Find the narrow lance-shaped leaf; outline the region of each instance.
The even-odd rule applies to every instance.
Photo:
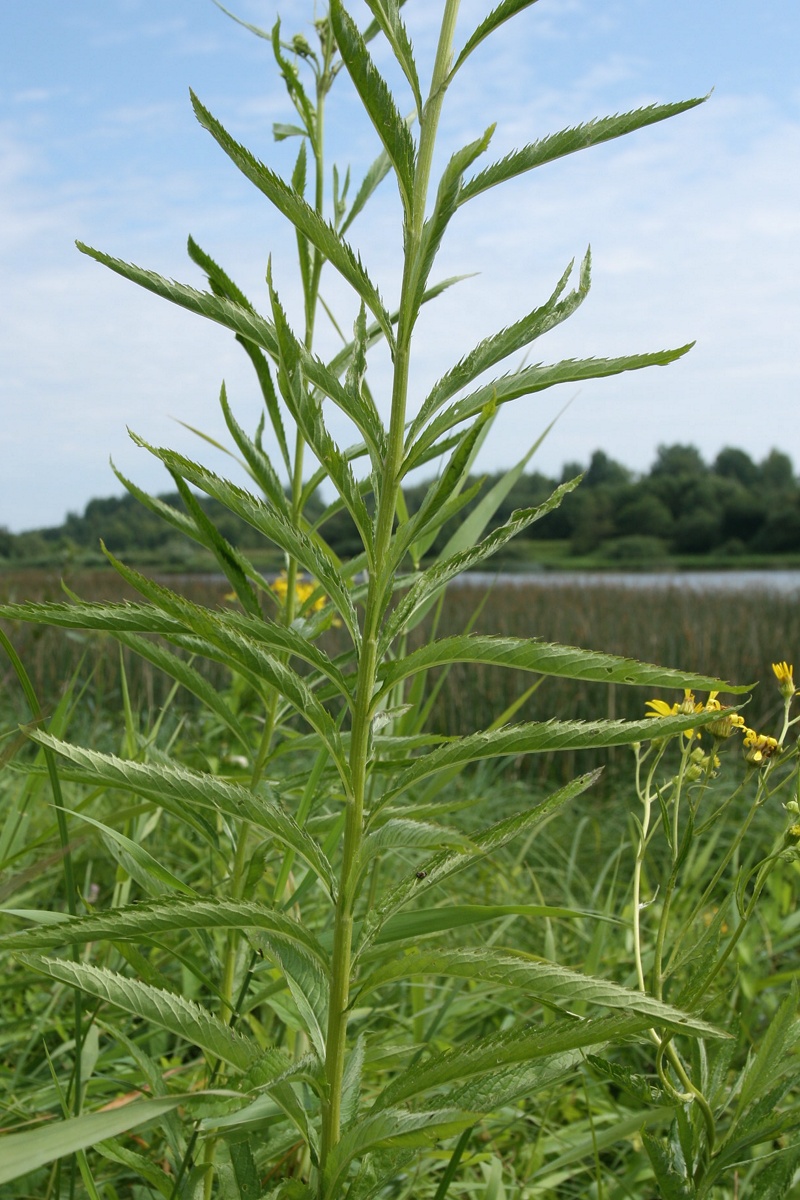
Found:
[[[290,508],[282,483],[269,457],[264,450],[249,438],[236,420],[230,407],[224,382],[220,391],[220,404],[227,427],[246,462],[254,479],[262,489],[265,495],[284,516],[289,516]],[[253,348],[256,354],[261,352]]]
[[[462,204],[485,190],[543,164],[585,148],[628,134],[637,129],[666,119],[695,107],[704,102],[706,96],[681,102],[655,105],[591,121],[581,125],[563,130],[513,152],[467,181],[462,187],[458,204]]]
[[[434,261],[449,223],[458,208],[458,198],[462,184],[463,173],[479,156],[487,150],[495,129],[493,124],[477,139],[453,154],[444,171],[437,190],[437,194],[431,214],[424,224],[418,257],[414,264],[415,291],[413,300],[415,319],[423,300],[424,290]]]
[[[484,494],[451,535],[437,557],[437,561],[442,562],[477,543],[518,480],[533,455],[549,433],[557,417],[543,431],[518,462],[501,476],[493,486]],[[425,606],[416,613],[413,624],[418,623]]]
[[[452,1109],[440,1109],[427,1112],[409,1112],[402,1110],[387,1110],[361,1115],[344,1131],[328,1157],[323,1176],[322,1200],[335,1200],[342,1194],[340,1186],[351,1162],[369,1152],[372,1148],[396,1145],[426,1146],[436,1139],[458,1133],[464,1126],[475,1123],[475,1115]]]
[[[351,224],[363,209],[372,195],[391,169],[391,161],[388,154],[384,150],[371,165],[358,189],[348,212],[339,228],[339,232],[342,237]]]
[[[306,571],[318,579],[335,605],[356,644],[361,641],[356,614],[346,583],[331,561],[320,550],[311,538],[281,515],[242,489],[173,451],[152,447],[140,440],[136,439],[166,464],[180,473],[184,479],[195,485],[263,533],[289,554],[297,559]]]
[[[262,347],[274,356],[277,346],[274,331],[267,321],[250,310],[230,301],[163,277],[156,273],[118,259],[90,247],[78,241],[77,246],[80,251],[125,278],[166,299],[188,310],[209,318]]]
[[[193,604],[177,594],[132,570],[107,551],[107,556],[122,577],[171,615],[184,620],[187,629],[201,638],[203,652],[209,654],[209,645],[220,648],[227,663],[235,663],[257,688],[265,683],[275,688],[315,730],[327,746],[346,786],[348,775],[339,732],[332,718],[308,685],[307,681],[279,657],[266,652],[255,642],[240,633],[233,622],[220,619],[209,609]],[[211,650],[210,657],[220,657]],[[183,640],[175,638],[179,645]]]
[[[179,1106],[203,1097],[208,1093],[198,1092],[191,1094],[140,1100],[110,1110],[90,1113],[16,1133],[0,1135],[0,1185],[24,1176],[60,1158],[73,1154],[165,1116]]]
[[[327,969],[327,957],[316,938],[303,924],[287,914],[253,902],[198,898],[189,901],[174,900],[128,905],[103,913],[62,921],[55,927],[36,928],[5,935],[0,939],[0,949],[26,951],[53,948],[63,945],[79,945],[102,939],[117,941],[137,940],[155,934],[194,929],[260,929],[269,933],[272,938],[283,939],[297,944],[315,957],[323,969]]]
[[[375,941],[378,946],[390,942],[430,936],[437,933],[465,927],[473,928],[481,924],[516,915],[531,920],[541,918],[552,919],[568,919],[615,920],[599,913],[557,906],[522,904],[491,905],[469,904],[448,904],[442,907],[419,909],[397,914],[386,921]]]
[[[604,378],[629,371],[670,364],[689,352],[694,342],[675,349],[609,359],[565,360],[552,365],[536,364],[495,380],[449,406],[431,421],[408,450],[402,469],[404,475],[419,464],[421,453],[450,429],[475,415],[488,403],[494,402],[499,406],[526,395],[530,395],[559,384],[580,382],[591,379]]]
[[[375,569],[372,555],[374,538],[371,519],[361,492],[345,456],[333,439],[325,423],[321,403],[310,396],[304,382],[299,345],[290,327],[268,272],[267,276],[279,349],[279,384],[283,397],[304,437],[326,472],[329,480],[333,483],[355,524],[366,552],[370,568]]]
[[[395,1078],[377,1097],[373,1107],[379,1111],[430,1090],[496,1072],[507,1065],[549,1058],[582,1047],[620,1041],[625,1038],[643,1033],[652,1022],[650,1018],[628,1013],[624,1016],[619,1014],[581,1020],[559,1020],[545,1027],[518,1026],[435,1056],[425,1063],[418,1063]]]
[[[578,287],[562,299],[563,293],[573,270],[573,263],[569,264],[547,301],[510,326],[483,340],[435,384],[411,424],[407,440],[409,447],[431,416],[449,399],[485,371],[526,346],[569,317],[583,301],[589,291],[591,275],[591,255],[588,249],[580,268]]]
[[[527,509],[516,510],[508,522],[498,527],[477,544],[457,553],[444,561],[436,563],[422,573],[398,604],[386,624],[380,648],[384,652],[414,614],[424,603],[437,594],[454,578],[490,557],[509,541],[533,523],[558,507],[563,497],[578,485],[580,477],[559,486],[543,504]]]
[[[187,252],[191,260],[205,272],[215,295],[225,298],[255,314],[255,308],[247,297],[218,263],[208,255],[190,235],[187,240]]]
[[[559,721],[535,722],[504,727],[492,732],[484,731],[453,740],[419,758],[388,787],[382,798],[384,803],[392,800],[421,780],[451,766],[512,755],[611,747],[673,736],[687,729],[701,726],[720,716],[717,712],[632,721],[563,722]]]
[[[494,410],[490,404],[462,435],[439,478],[431,483],[418,509],[398,531],[393,553],[395,562],[399,564],[410,546],[427,533],[423,542],[416,547],[415,562],[432,543],[436,533],[429,533],[427,528],[443,506],[455,499],[468,475],[471,466],[494,420]]]
[[[563,645],[545,643],[536,639],[497,637],[489,635],[458,635],[429,643],[408,655],[385,663],[381,670],[383,692],[388,691],[400,680],[421,671],[458,662],[483,663],[558,677],[600,682],[663,688],[692,688],[703,692],[714,690],[740,694],[750,690],[748,685],[733,685],[712,677],[666,668],[632,659]]]
[[[423,104],[418,76],[412,48],[408,34],[399,12],[400,5],[394,0],[365,0],[368,6],[390,45],[411,87],[417,111],[421,112]]]
[[[175,994],[126,977],[102,967],[60,959],[51,959],[19,953],[18,958],[28,967],[143,1019],[197,1046],[212,1057],[221,1059],[239,1071],[247,1071],[258,1054],[257,1043],[237,1032],[199,1004]]]
[[[391,348],[394,349],[394,336],[390,318],[375,287],[368,277],[359,259],[347,243],[343,241],[332,227],[326,222],[276,174],[256,159],[242,146],[233,140],[192,92],[193,108],[199,121],[210,133],[243,174],[261,190],[274,205],[317,249],[343,276],[362,298],[378,322]]]
[[[407,124],[400,114],[386,82],[375,66],[357,27],[339,0],[331,0],[330,11],[331,23],[339,50],[358,94],[394,167],[405,212],[409,216],[412,210],[414,183],[414,145]]]
[[[512,988],[519,988],[538,1000],[569,1010],[573,1005],[584,1002],[627,1011],[650,1018],[654,1025],[664,1025],[682,1032],[711,1037],[730,1036],[715,1026],[643,993],[622,986],[611,981],[592,977],[524,953],[484,945],[476,949],[439,947],[414,951],[394,958],[380,967],[364,980],[359,994],[362,998],[375,988],[392,981],[423,975],[455,976]]]
[[[260,792],[255,793],[239,785],[168,762],[148,764],[125,760],[93,750],[73,746],[42,732],[35,732],[30,735],[34,741],[48,747],[81,769],[81,779],[94,786],[100,784],[133,792],[144,796],[180,816],[197,806],[219,812],[231,817],[248,820],[297,852],[324,882],[331,892],[335,894],[335,882],[332,868],[317,842],[273,802]]]
[[[391,917],[408,903],[439,883],[520,837],[529,835],[535,828],[551,818],[564,804],[586,791],[599,777],[601,772],[597,770],[573,780],[540,803],[523,812],[501,821],[478,833],[471,836],[472,850],[447,851],[424,863],[424,878],[420,879],[416,872],[409,871],[407,878],[382,899],[366,916],[359,943],[359,953],[366,948]]]
[[[516,14],[531,6],[537,0],[504,0],[490,12],[470,36],[456,59],[450,72],[449,79],[453,77],[470,54],[496,29]]]
[[[205,512],[199,502],[178,471],[173,469],[170,472],[183,502],[196,526],[211,549],[222,572],[228,580],[237,598],[247,613],[251,616],[258,617],[262,615],[258,598],[247,576],[245,565],[239,559],[238,552],[219,531],[214,523]]]

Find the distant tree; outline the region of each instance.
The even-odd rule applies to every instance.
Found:
[[[695,554],[706,554],[719,545],[721,538],[721,523],[719,515],[714,510],[700,510],[683,515],[675,524],[673,546],[678,553]]]
[[[658,446],[656,459],[651,468],[650,475],[654,477],[665,475],[680,475],[701,476],[707,474],[708,469],[700,453],[693,445],[674,444],[670,446],[662,445]]]
[[[618,534],[624,537],[637,535],[668,539],[673,535],[674,519],[670,510],[664,502],[652,493],[642,490],[620,507],[615,516],[615,523]]]
[[[796,488],[792,459],[787,455],[773,448],[761,464],[761,477],[763,485],[770,490],[779,491],[790,491]]]
[[[583,486],[592,488],[602,485],[614,486],[628,483],[631,478],[631,472],[626,468],[606,455],[602,450],[598,450],[593,453],[590,464],[585,476]]]
[[[757,486],[761,479],[761,472],[759,468],[745,451],[732,447],[727,447],[719,452],[713,466],[713,471],[719,476],[737,481],[746,488]]]
[[[792,501],[784,503],[770,511],[760,535],[757,548],[766,553],[784,553],[800,551],[800,507],[796,496]]]

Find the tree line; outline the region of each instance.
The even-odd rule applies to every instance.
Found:
[[[748,553],[778,554],[800,552],[800,491],[790,456],[774,449],[758,464],[742,449],[725,447],[709,465],[692,445],[660,445],[649,472],[638,475],[597,449],[588,464],[567,463],[558,480],[536,471],[524,473],[512,487],[497,512],[494,523],[503,523],[515,509],[541,504],[559,483],[583,473],[583,485],[565,498],[560,508],[528,528],[522,539],[567,542],[573,555],[595,555],[620,560],[674,555],[736,555]],[[144,556],[167,563],[187,562],[193,552],[192,543],[131,495],[90,500],[82,514],[69,513],[61,526],[14,534],[0,527],[0,560],[21,564],[79,558],[98,551],[101,539],[114,554]],[[357,553],[361,545],[348,514],[341,510],[326,515],[326,502],[316,493],[307,508],[309,522],[319,521],[326,540],[343,559]],[[264,547],[263,536],[211,499],[201,498],[204,507],[222,533],[245,551]],[[408,487],[405,498],[410,511],[417,509],[429,485],[422,483]],[[468,512],[504,473],[484,476],[482,488],[461,513]],[[432,554],[445,543],[451,531],[446,525],[431,550]],[[160,497],[177,508],[183,508],[177,493]]]

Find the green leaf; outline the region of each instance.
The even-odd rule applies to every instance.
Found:
[[[274,331],[267,321],[249,309],[222,298],[164,278],[155,273],[115,258],[77,241],[77,249],[122,276],[152,292],[186,309],[215,321],[268,351],[272,356],[278,350]]]
[[[425,908],[397,914],[386,921],[375,940],[377,945],[399,940],[429,936],[435,933],[462,927],[471,927],[510,916],[520,916],[530,919],[544,918],[551,919],[589,918],[593,920],[612,920],[602,914],[572,908],[543,905],[521,904],[491,905],[469,904],[449,904],[440,908]]]
[[[286,980],[304,1029],[320,1060],[324,1062],[326,1050],[324,1031],[327,1027],[329,998],[328,963],[322,963],[299,942],[273,938],[271,934],[262,935],[257,931],[251,936],[254,944],[262,947],[265,954],[277,963]]]
[[[458,1085],[470,1079],[496,1073],[504,1067],[548,1058],[583,1047],[619,1041],[645,1032],[651,1022],[650,1018],[627,1013],[580,1020],[558,1019],[546,1026],[517,1026],[497,1034],[475,1040],[468,1045],[438,1054],[423,1063],[417,1063],[394,1078],[376,1098],[374,1108],[378,1110],[401,1103],[432,1089],[454,1084]]]
[[[174,615],[183,616],[189,628],[203,639],[204,652],[208,653],[208,645],[220,647],[229,662],[233,660],[258,691],[267,682],[277,690],[315,730],[325,743],[345,782],[348,770],[339,731],[333,719],[300,675],[278,658],[261,650],[255,641],[242,636],[231,623],[215,620],[210,610],[194,605],[122,564],[110,552],[106,552],[115,569],[145,595]]]
[[[736,1122],[751,1103],[762,1095],[791,1061],[790,1055],[800,1039],[800,1023],[797,1019],[798,991],[797,984],[793,983],[790,993],[785,997],[778,1010],[771,1019],[761,1041],[757,1052],[748,1064],[742,1082],[735,1115]]]
[[[440,510],[456,498],[468,476],[470,468],[490,428],[494,418],[493,406],[488,406],[460,437],[448,462],[438,478],[432,481],[418,509],[398,531],[394,551],[394,560],[399,565],[408,548],[416,542],[414,558],[417,562],[433,542],[439,522],[431,532],[431,526]]]
[[[394,337],[390,318],[375,287],[369,279],[359,259],[347,243],[291,188],[277,175],[256,159],[242,146],[233,140],[193,93],[191,93],[193,107],[200,124],[209,131],[221,147],[240,170],[317,249],[343,276],[363,299],[380,326],[390,346],[394,348]]]
[[[480,542],[436,563],[421,573],[399,602],[386,623],[379,650],[385,653],[392,641],[401,633],[415,613],[426,601],[435,596],[454,578],[487,559],[514,537],[557,507],[564,496],[573,490],[580,481],[580,477],[559,486],[543,504],[530,508],[516,510],[508,521],[495,529]]]
[[[692,343],[675,349],[608,359],[565,360],[549,366],[537,364],[497,379],[451,405],[431,421],[408,451],[401,470],[405,474],[419,464],[420,454],[451,428],[474,416],[490,403],[500,405],[562,383],[571,383],[611,376],[656,365],[663,366],[675,361],[691,349]]]
[[[453,739],[417,759],[384,793],[382,802],[389,802],[424,778],[452,766],[505,756],[555,751],[611,747],[674,736],[687,729],[701,726],[719,715],[712,713],[628,721],[562,722],[555,720],[507,726],[494,731],[482,731],[465,737]]]
[[[489,14],[469,37],[450,71],[449,78],[452,78],[472,51],[497,28],[516,14],[531,6],[537,0],[504,0],[493,10]]]
[[[412,48],[407,31],[400,17],[398,0],[365,0],[378,25],[390,44],[397,60],[411,87],[418,113],[422,111],[423,104],[418,76]]]
[[[428,849],[439,849],[458,846],[466,849],[472,847],[472,841],[457,831],[437,824],[403,818],[391,818],[377,829],[367,835],[362,845],[359,860],[359,869],[363,870],[374,856],[399,848]]]
[[[190,235],[187,241],[187,251],[191,260],[205,272],[215,295],[225,298],[255,314],[255,308],[246,296],[226,273],[220,265],[203,250]]]
[[[340,1139],[331,1151],[324,1170],[322,1195],[325,1200],[332,1200],[340,1195],[339,1184],[350,1163],[375,1147],[402,1146],[423,1146],[438,1138],[458,1132],[465,1126],[474,1122],[476,1116],[455,1110],[441,1109],[436,1111],[411,1113],[400,1110],[387,1109],[380,1112],[359,1116],[351,1127],[344,1130]]]
[[[681,1032],[714,1037],[729,1037],[727,1033],[704,1021],[644,994],[609,981],[592,977],[518,951],[500,950],[485,945],[477,949],[456,949],[441,947],[412,951],[381,966],[364,980],[360,992],[361,996],[388,982],[424,975],[454,976],[519,989],[540,1001],[560,1007],[590,1003],[612,1008],[620,1008],[649,1018],[654,1025],[665,1025]]]
[[[530,834],[539,825],[546,821],[567,802],[586,791],[600,776],[599,770],[575,779],[552,794],[539,804],[470,836],[474,849],[461,853],[444,852],[425,864],[425,878],[421,880],[413,872],[366,915],[360,945],[362,950],[372,941],[392,916],[410,900],[459,871],[475,863],[521,836]]]
[[[391,161],[388,154],[384,150],[370,166],[354,198],[349,211],[338,230],[342,236],[365,206],[367,202],[391,169]]]
[[[442,175],[431,215],[424,223],[418,256],[414,263],[415,287],[413,299],[415,317],[423,301],[424,289],[447,227],[458,207],[458,200],[461,190],[464,171],[482,154],[487,150],[496,126],[491,124],[481,136],[453,154]]]
[[[748,1200],[784,1200],[789,1195],[794,1175],[800,1162],[800,1145],[796,1142],[779,1151],[777,1157],[750,1179],[747,1186]]]
[[[540,641],[536,639],[498,637],[490,635],[457,635],[431,642],[408,655],[385,663],[381,670],[381,694],[388,692],[401,680],[418,672],[458,662],[483,663],[564,678],[658,688],[692,688],[702,691],[715,690],[742,694],[750,689],[744,685],[733,685],[711,677],[683,672],[618,656]]]
[[[415,149],[407,124],[400,114],[386,82],[375,66],[357,27],[339,0],[331,0],[330,17],[332,27],[340,53],[364,107],[374,126],[396,173],[401,196],[406,214],[411,214],[414,192]],[[396,22],[400,27],[399,15]]]
[[[136,940],[156,934],[194,929],[214,929],[229,928],[266,931],[273,941],[295,944],[314,957],[324,969],[329,959],[314,935],[300,922],[284,913],[253,902],[199,897],[191,900],[163,900],[153,903],[138,903],[117,908],[109,912],[79,918],[59,920],[58,925],[17,932],[0,937],[0,950],[27,951],[52,948],[63,945],[80,945],[103,939],[114,941]]]
[[[321,403],[309,395],[304,382],[301,364],[300,346],[291,330],[268,273],[268,283],[279,346],[279,364],[278,379],[283,397],[302,434],[326,472],[355,523],[367,556],[370,569],[374,569],[373,549],[374,541],[372,522],[359,486],[355,479],[346,456],[339,448],[330,434],[324,420]],[[370,430],[360,430],[369,439]]]
[[[250,358],[256,374],[273,431],[277,440],[287,475],[291,475],[291,462],[282,418],[269,365],[261,348],[253,343],[237,335],[237,340]],[[263,451],[261,440],[261,431],[260,427],[256,439],[257,447]]]
[[[249,752],[250,746],[249,740],[236,716],[221,693],[209,683],[207,679],[188,663],[170,652],[165,647],[134,634],[117,633],[115,637],[120,643],[170,676],[200,700],[211,712],[215,713],[225,725],[238,739],[245,752]]]
[[[138,1101],[107,1111],[87,1114],[57,1122],[49,1122],[34,1129],[0,1136],[0,1184],[8,1183],[56,1160],[84,1149],[155,1120],[205,1093],[196,1093]]]
[[[261,447],[251,440],[241,428],[235,418],[228,402],[226,388],[223,382],[220,393],[220,403],[225,421],[229,431],[246,462],[254,479],[273,504],[284,516],[289,517],[291,509],[279,476],[272,463]]]
[[[253,792],[239,785],[168,762],[154,764],[136,763],[92,750],[76,747],[42,732],[31,733],[33,741],[51,749],[80,768],[80,780],[90,784],[130,790],[183,817],[197,806],[221,812],[227,816],[250,821],[296,851],[327,886],[331,894],[335,894],[335,878],[330,864],[316,841],[265,795]]]
[[[410,427],[408,438],[409,445],[433,414],[449,399],[485,371],[528,345],[558,324],[564,321],[576,310],[588,293],[590,285],[591,254],[588,249],[580,268],[578,287],[561,299],[573,269],[573,262],[569,264],[547,301],[510,326],[483,340],[440,379],[423,402]]]
[[[643,1130],[641,1135],[649,1158],[662,1200],[694,1200],[696,1193],[693,1185],[686,1176],[679,1171],[669,1144],[661,1138]]]
[[[110,1004],[151,1023],[198,1047],[213,1058],[219,1058],[240,1072],[247,1070],[259,1053],[259,1044],[237,1032],[200,1005],[175,994],[118,974],[105,968],[66,960],[45,958],[19,953],[18,958],[31,969],[83,991],[99,1000]]]
[[[503,159],[479,173],[463,185],[459,198],[460,205],[486,190],[543,164],[588,147],[623,136],[635,130],[666,119],[695,107],[704,102],[707,96],[681,102],[655,105],[591,121],[550,135],[519,150],[513,151]]]
[[[88,823],[101,831],[110,850],[130,874],[134,876],[148,891],[152,892],[154,881],[169,889],[186,895],[197,896],[195,890],[157,861],[144,847],[113,828],[81,812],[66,810],[74,818]]]
[[[174,468],[182,477],[222,503],[226,507],[262,533],[292,557],[296,558],[306,571],[318,580],[337,608],[356,645],[360,644],[360,634],[356,615],[346,582],[330,560],[320,550],[314,540],[291,522],[241,488],[170,450],[151,447],[141,439],[135,438],[136,442],[148,449],[170,468]]]

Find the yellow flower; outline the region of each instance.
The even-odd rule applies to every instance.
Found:
[[[317,584],[312,581],[298,580],[295,584],[295,594],[297,603],[301,607],[305,604],[317,588]],[[286,572],[282,572],[271,584],[271,589],[281,602],[285,604],[288,593],[288,580]],[[319,611],[324,607],[327,598],[321,594],[311,605],[311,611]]]
[[[704,704],[696,702],[693,692],[689,689],[684,689],[684,697],[681,702],[677,702],[670,706],[666,701],[655,699],[646,702],[646,707],[651,708],[652,712],[647,713],[647,716],[657,718],[678,715],[691,715],[704,711]],[[682,735],[690,741],[695,737],[694,730],[683,730]],[[699,732],[696,738],[700,738]]]
[[[744,719],[741,714],[730,711],[729,707],[720,703],[717,698],[718,692],[711,692],[705,707],[707,711],[716,711],[720,713],[720,718],[709,723],[706,727],[713,736],[719,740],[724,740],[734,733],[743,731],[745,726]]]
[[[773,663],[772,668],[777,680],[779,689],[785,700],[790,699],[795,693],[795,687],[793,677],[793,666],[784,662]]]
[[[746,761],[754,765],[761,766],[765,765],[773,755],[780,751],[778,740],[767,735],[758,734],[754,729],[746,728],[743,744],[743,750]]]

